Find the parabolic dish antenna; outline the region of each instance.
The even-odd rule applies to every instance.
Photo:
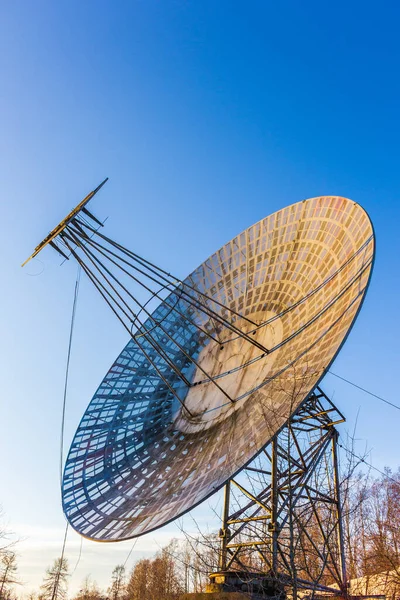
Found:
[[[230,241],[197,268],[182,282],[175,282],[156,309],[143,320],[100,384],[81,421],[67,457],[62,488],[64,511],[72,527],[85,537],[102,541],[117,541],[141,535],[176,519],[214,493],[256,456],[285,424],[323,377],[341,347],[360,309],[372,271],[375,245],[372,225],[366,212],[356,203],[345,198],[328,196],[309,199],[289,206],[258,222]],[[82,241],[77,234],[86,227],[81,221],[72,238],[62,238],[74,255],[72,243],[79,245]]]

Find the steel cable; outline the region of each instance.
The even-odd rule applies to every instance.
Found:
[[[62,484],[63,466],[63,458],[64,436],[65,424],[66,404],[68,385],[70,361],[71,355],[72,343],[77,303],[79,290],[81,271],[79,264],[77,274],[74,291],[73,305],[72,309],[70,329],[67,357],[66,366],[64,387],[62,408],[60,450],[60,485]]]
[[[328,373],[354,387],[379,400],[389,405],[398,410],[400,410],[400,406],[395,404],[376,394],[371,392],[368,390],[335,373],[334,373],[330,370],[329,369]]]

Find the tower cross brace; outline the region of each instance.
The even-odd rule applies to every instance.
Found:
[[[260,592],[283,597],[288,591],[296,599],[298,592],[346,595],[347,584],[342,517],[342,506],[337,449],[338,437],[337,424],[345,421],[344,417],[323,391],[318,386],[285,425],[273,438],[257,459],[226,484],[224,494],[218,570],[210,575],[209,591],[237,591]]]

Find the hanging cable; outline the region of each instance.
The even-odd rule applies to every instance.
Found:
[[[329,370],[328,373],[354,387],[379,400],[389,405],[398,410],[400,410],[400,406],[395,404],[376,394],[371,392],[368,390],[360,386],[341,376]]]
[[[123,562],[123,567],[125,568],[128,561],[135,547],[138,540],[138,538],[135,538],[134,542],[126,558],[124,564]]]
[[[60,485],[62,485],[63,465],[64,430],[65,426],[66,403],[68,386],[69,372],[73,334],[79,289],[81,272],[81,268],[78,264],[77,276],[75,282],[71,320],[67,356],[65,376],[63,397],[62,410],[60,441]],[[63,542],[61,555],[58,572],[55,581],[52,596],[52,600],[56,600],[61,572],[63,565],[69,523],[67,521]],[[78,560],[73,572],[74,573],[80,560],[82,548],[82,541]]]
[[[390,480],[395,484],[400,486],[400,481],[398,481],[385,472],[376,467],[363,458],[359,456],[338,442],[338,446],[343,449],[346,453],[350,454],[355,458],[359,460],[366,465],[386,478]]]
[[[74,574],[80,562],[81,556],[82,554],[83,538],[84,537],[80,536],[80,547],[77,561],[72,572],[71,571],[71,576]]]
[[[71,353],[73,334],[75,319],[77,302],[79,290],[81,271],[81,267],[79,265],[77,274],[74,291],[73,305],[72,309],[69,340],[67,356],[65,377],[63,399],[62,409],[61,428],[60,451],[60,485],[62,484],[63,466],[63,458],[64,436],[65,422],[66,406],[67,392],[68,388],[69,370]]]

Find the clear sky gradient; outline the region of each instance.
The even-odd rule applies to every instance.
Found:
[[[20,575],[28,590],[38,586],[46,566],[59,554],[65,524],[59,501],[60,419],[68,335],[76,267],[71,262],[63,265],[50,248],[23,270],[20,264],[50,229],[106,175],[110,180],[91,206],[96,215],[107,220],[107,234],[182,277],[242,229],[285,205],[318,195],[342,195],[358,201],[371,215],[377,235],[377,257],[372,281],[363,310],[334,367],[334,371],[398,403],[399,348],[400,86],[399,4],[395,2],[296,2],[184,0],[31,2],[18,0],[0,3],[0,162],[2,289],[0,300],[2,325],[1,336],[0,498],[9,526],[23,539],[19,546]],[[76,323],[67,411],[66,438],[68,444],[82,413],[106,370],[127,340],[125,332],[87,281],[82,280]],[[356,428],[358,450],[371,449],[370,459],[378,468],[399,466],[399,412],[327,376],[323,386],[349,418],[342,432]],[[101,545],[85,541],[81,561],[71,580],[71,592],[77,591],[84,575],[90,572],[101,586],[106,585],[114,565],[124,560],[132,544]],[[128,565],[179,532],[175,525],[139,540]],[[80,539],[71,531],[66,549],[73,565],[78,555]],[[196,512],[204,527],[213,525],[207,505]]]

